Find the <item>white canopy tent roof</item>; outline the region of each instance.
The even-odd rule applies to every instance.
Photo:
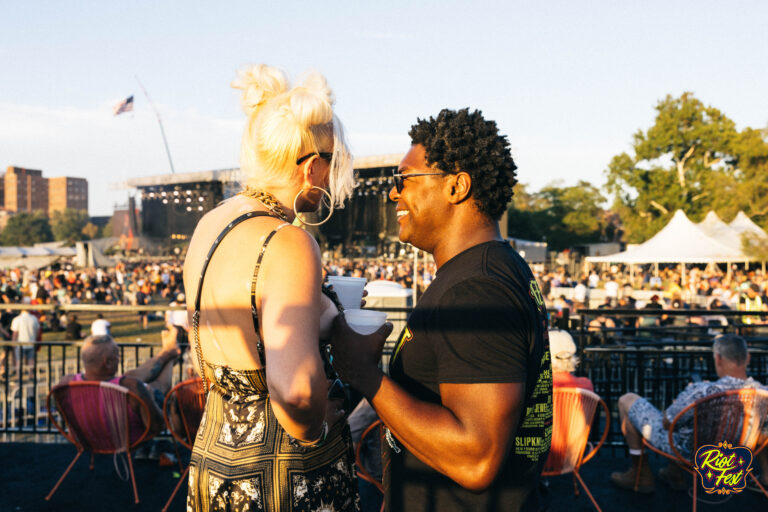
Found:
[[[698,223],[697,226],[712,238],[724,244],[738,249],[742,248],[741,235],[718,217],[714,211],[710,211],[702,222]]]
[[[668,224],[655,235],[644,243],[623,252],[604,256],[586,257],[587,261],[594,262],[635,263],[700,263],[742,261],[748,260],[739,247],[731,247],[712,238],[691,221],[687,217],[682,210],[677,210]]]
[[[740,236],[743,234],[752,235],[762,238],[768,238],[768,234],[750,219],[743,211],[739,211],[739,212],[729,225],[729,228],[735,232]]]
[[[24,267],[32,269],[42,268],[51,264],[63,257],[71,257],[76,254],[74,249],[70,247],[57,247],[56,244],[39,244],[32,247],[26,247],[12,246],[0,247],[0,268],[7,268]],[[59,241],[58,245],[62,245]]]

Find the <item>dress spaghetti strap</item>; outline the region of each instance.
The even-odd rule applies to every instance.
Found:
[[[205,371],[205,366],[199,336],[199,326],[201,299],[203,284],[206,272],[213,255],[226,235],[236,226],[246,220],[257,217],[275,217],[269,213],[261,211],[254,211],[243,214],[232,221],[222,230],[213,243],[203,263],[198,283],[197,292],[195,296],[194,309],[192,320],[193,336],[198,363],[200,367],[200,374],[203,381],[203,389],[208,392],[208,383]],[[278,230],[289,224],[283,223],[269,233],[262,246],[252,278],[251,295],[251,303],[254,326],[258,337],[258,323],[255,302],[255,289],[258,272],[267,245]],[[257,349],[263,365],[265,366],[263,345],[259,336]]]

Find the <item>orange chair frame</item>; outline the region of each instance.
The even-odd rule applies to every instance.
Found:
[[[193,443],[199,428],[199,422],[196,426],[190,422],[182,407],[179,408],[183,427],[186,438],[182,438],[172,427],[170,421],[168,408],[170,403],[169,399],[173,396],[177,395],[180,389],[191,386],[196,386],[199,390],[199,401],[200,411],[204,410],[205,404],[205,394],[201,377],[196,377],[178,383],[169,391],[165,398],[163,406],[163,414],[167,429],[171,434],[175,441],[191,451],[193,447]],[[173,500],[183,484],[189,471],[189,464],[186,468],[182,468],[180,456],[177,449],[177,458],[179,465],[179,470],[183,471],[175,488],[161,512],[167,512]]]
[[[361,449],[364,441],[367,436],[372,433],[375,429],[383,427],[383,424],[381,420],[376,420],[364,430],[358,443],[355,449],[355,460],[357,468],[358,468],[356,472],[358,477],[374,485],[378,491],[384,494],[384,489],[382,483],[375,479],[364,467],[361,461],[360,456]],[[381,512],[385,511],[386,503],[382,501]]]
[[[542,476],[556,476],[566,474],[572,471],[574,478],[574,495],[579,494],[576,482],[577,480],[584,489],[592,503],[598,512],[602,511],[580,474],[580,470],[581,466],[595,456],[595,455],[605,442],[610,429],[610,412],[606,403],[595,393],[586,389],[580,388],[555,388],[553,391],[553,404],[557,404],[558,399],[558,395],[579,395],[586,397],[595,402],[595,407],[590,418],[584,417],[586,427],[583,444],[579,451],[579,457],[575,462],[572,469],[566,468],[549,468],[545,464],[545,469],[542,473]],[[588,441],[597,408],[597,404],[601,406],[605,413],[605,426],[601,437],[598,443],[585,456],[584,452],[588,444]],[[553,436],[557,434],[553,429]],[[557,410],[556,405],[553,412]]]
[[[146,425],[144,432],[135,442],[130,443],[130,435],[127,436],[127,442],[125,447],[118,447],[114,449],[100,449],[87,446],[66,430],[56,419],[53,414],[53,408],[51,402],[54,394],[63,388],[96,387],[110,387],[124,394],[127,402],[128,397],[133,397],[143,410],[142,417],[150,418],[149,407],[136,394],[124,387],[107,382],[76,381],[56,386],[49,391],[46,400],[48,415],[51,422],[66,439],[76,446],[77,453],[63,474],[45,499],[49,501],[85,450],[91,452],[90,470],[94,471],[94,453],[107,454],[118,453],[124,448],[126,452],[135,502],[137,505],[139,500],[132,461],[131,452],[135,447],[149,439],[150,425]],[[71,427],[67,418],[67,414],[59,408],[59,403],[55,405],[65,424]],[[126,431],[129,431],[128,413],[125,418]],[[130,406],[126,402],[126,407]]]
[[[696,512],[697,504],[698,473],[694,470],[694,463],[683,456],[675,446],[673,433],[678,422],[686,412],[693,410],[694,425],[693,430],[693,454],[698,448],[698,418],[697,411],[699,407],[706,406],[707,402],[724,396],[737,395],[741,396],[758,394],[763,395],[768,399],[768,391],[748,388],[744,389],[729,390],[704,397],[687,406],[677,414],[670,424],[668,431],[670,447],[674,453],[669,454],[652,446],[643,436],[642,441],[644,447],[673,461],[682,469],[691,474],[693,478],[693,512]],[[751,411],[746,411],[742,424],[741,439],[746,435],[751,418]],[[768,436],[765,441],[756,448],[747,446],[753,452],[753,462],[755,457],[768,446]],[[768,498],[768,492],[751,471],[749,475],[765,496]],[[636,491],[639,484],[640,467],[638,468],[635,486]],[[734,440],[734,446],[741,442]],[[762,425],[765,427],[766,421]]]

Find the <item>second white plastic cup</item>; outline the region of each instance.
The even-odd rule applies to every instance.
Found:
[[[328,282],[333,286],[333,290],[337,295],[341,303],[345,310],[354,309],[359,309],[360,307],[364,289],[366,282],[365,278],[341,276],[328,276]]]
[[[361,309],[348,309],[344,311],[345,319],[348,325],[359,334],[372,334],[387,321],[387,313],[373,310]]]

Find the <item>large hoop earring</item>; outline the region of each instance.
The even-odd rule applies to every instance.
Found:
[[[318,226],[326,223],[331,217],[334,211],[333,199],[328,191],[321,187],[316,186],[312,186],[309,190],[318,189],[323,192],[324,195],[328,197],[330,203],[328,216],[321,221],[316,223],[308,222],[301,218],[296,205],[297,201],[299,197],[303,192],[303,190],[298,192],[294,199],[293,205],[293,209],[295,213],[295,216],[302,224],[310,226]]]

